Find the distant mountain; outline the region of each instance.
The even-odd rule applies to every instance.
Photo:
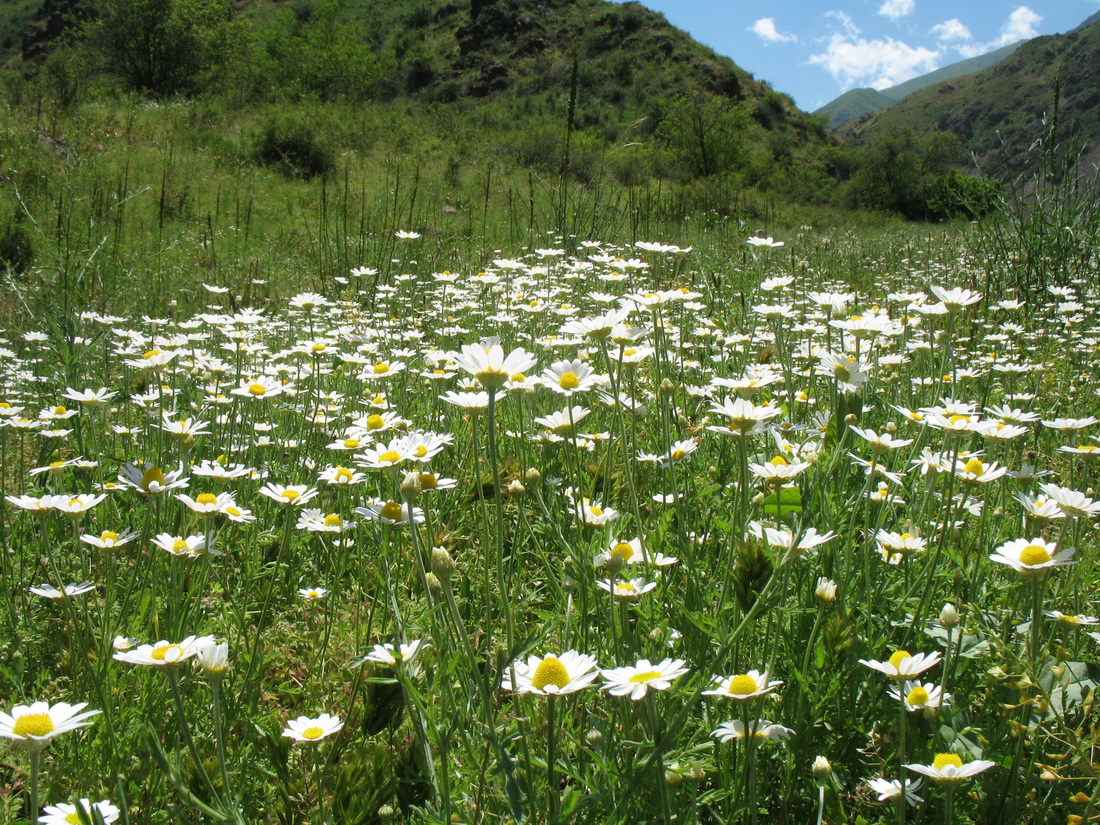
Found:
[[[997,64],[1014,52],[1024,41],[1019,41],[983,55],[957,62],[909,80],[898,85],[881,90],[865,88],[850,90],[814,112],[815,115],[826,115],[829,119],[829,127],[835,129],[859,117],[885,108],[915,92],[939,83],[976,72]]]
[[[1086,165],[1100,159],[1100,19],[1095,14],[1090,24],[1063,35],[1042,36],[1027,41],[996,66],[918,91],[889,107],[851,121],[840,128],[837,134],[858,145],[885,131],[906,127],[920,133],[939,129],[956,133],[988,174],[1009,177],[1025,169],[1030,161],[1029,149],[1052,121],[1055,87],[1059,87],[1059,106],[1057,114],[1058,140],[1063,143],[1072,136],[1086,144]]]

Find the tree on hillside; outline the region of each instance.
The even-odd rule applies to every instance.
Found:
[[[96,15],[85,30],[88,46],[101,57],[108,71],[119,76],[130,89],[160,96],[201,91],[239,49],[243,29],[234,23],[230,0],[98,0],[95,6]]]
[[[664,104],[660,123],[655,135],[685,167],[692,176],[707,177],[736,170],[746,162],[745,134],[751,125],[751,118],[744,106],[714,94],[700,94],[692,97],[680,96]]]

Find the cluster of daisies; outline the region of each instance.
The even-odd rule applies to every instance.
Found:
[[[0,344],[0,437],[20,455],[44,454],[50,461],[30,469],[6,461],[0,475],[7,505],[49,543],[91,547],[127,562],[153,548],[183,566],[250,550],[237,531],[280,530],[353,554],[390,527],[415,537],[462,518],[458,480],[481,478],[485,433],[500,437],[514,472],[498,492],[518,501],[543,469],[546,511],[531,516],[553,520],[591,554],[595,586],[621,601],[680,597],[675,587],[704,567],[720,543],[768,546],[776,559],[814,565],[823,551],[854,556],[853,535],[804,511],[801,491],[834,483],[860,490],[851,509],[874,513],[875,529],[860,533],[880,577],[906,575],[935,556],[935,539],[963,530],[993,512],[1013,515],[989,530],[980,564],[1035,582],[1083,557],[1077,542],[1100,511],[1086,480],[1100,450],[1095,417],[1068,415],[1095,385],[1091,374],[1040,360],[1043,343],[1094,352],[1095,304],[1081,284],[1055,288],[1041,305],[990,299],[962,286],[914,290],[909,277],[888,278],[875,296],[820,277],[811,291],[768,256],[784,242],[755,237],[748,241],[765,276],[747,302],[708,301],[706,273],[685,270],[690,250],[643,242],[630,249],[586,242],[574,257],[557,248],[538,249],[464,277],[447,270],[372,283],[373,270],[354,270],[341,298],[303,291],[279,307],[232,309],[216,304],[181,320],[83,314],[76,345],[111,375],[74,388],[54,379],[47,337],[35,331]],[[503,689],[553,697],[601,683],[608,695],[638,700],[689,673],[681,658],[599,670],[596,656],[568,651],[516,660],[501,677]],[[167,669],[193,658],[211,674],[227,668],[227,650],[210,636],[192,635],[179,642],[114,639],[116,660]],[[865,662],[895,680],[891,694],[908,711],[934,712],[952,699],[943,686],[917,679],[937,658],[898,651],[885,662]],[[0,718],[0,733],[29,749],[87,720],[82,706],[33,704]],[[715,678],[706,694],[748,703],[782,684],[753,670]],[[718,740],[782,741],[793,731],[747,712],[711,731]],[[720,478],[738,535],[722,539],[688,478]],[[291,585],[303,600],[320,600],[348,583],[323,555]],[[105,585],[83,579],[66,584],[60,564],[50,563],[54,583],[22,582],[33,595],[61,602],[92,594]],[[905,768],[939,781],[972,776],[990,765],[944,752],[929,766],[905,762]],[[282,734],[304,743],[341,731],[340,717],[328,714],[291,720]],[[359,660],[395,667],[414,661],[420,645],[379,645]],[[880,797],[915,800],[920,781],[870,780]],[[1045,614],[1066,627],[1100,623],[1074,608]],[[822,575],[816,593],[822,603],[838,599],[837,583]],[[595,483],[602,478],[647,479],[654,489]],[[1055,397],[1047,376],[1058,369],[1067,382]],[[947,269],[923,273],[931,281],[948,279]]]

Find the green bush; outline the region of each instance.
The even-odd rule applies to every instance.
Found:
[[[34,262],[34,250],[30,233],[22,223],[12,218],[0,234],[0,269],[7,269],[21,274],[26,272]]]
[[[258,163],[275,168],[288,177],[311,178],[330,175],[336,168],[335,154],[317,134],[314,126],[301,118],[284,118],[269,122],[264,128],[255,146],[254,157]]]

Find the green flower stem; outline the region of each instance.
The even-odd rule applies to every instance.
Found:
[[[219,797],[207,772],[197,748],[191,735],[183,699],[179,687],[179,677],[176,666],[169,666],[164,669],[168,679],[177,715],[182,738],[195,765],[196,769],[213,803],[218,804]]]
[[[557,786],[555,761],[556,755],[557,734],[555,712],[556,697],[550,694],[547,698],[547,799],[548,804],[547,825],[556,825],[558,818],[560,795]]]

